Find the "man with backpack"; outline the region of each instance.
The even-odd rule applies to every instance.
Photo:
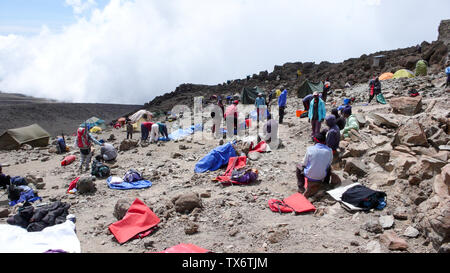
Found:
[[[369,101],[368,103],[370,104],[374,97],[379,96],[377,95],[381,94],[381,83],[378,77],[374,78],[376,79],[371,80],[369,84],[370,90],[370,96]]]
[[[81,157],[79,170],[82,171],[83,165],[86,167],[86,171],[88,171],[92,155],[92,151],[91,149],[92,143],[101,146],[101,143],[94,138],[89,132],[89,127],[90,126],[86,125],[84,127],[80,127],[77,131],[77,137],[75,142],[75,146],[80,149],[80,157]]]

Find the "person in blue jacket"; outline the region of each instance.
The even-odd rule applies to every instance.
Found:
[[[310,107],[308,117],[310,122],[312,126],[312,131],[311,136],[313,136],[320,133],[321,127],[321,123],[325,120],[326,116],[326,110],[324,101],[319,97],[319,93],[315,91],[314,96],[315,97],[311,100]]]
[[[285,89],[281,94],[278,99],[279,113],[279,124],[283,124],[284,114],[285,116],[285,110],[287,102],[287,95],[288,91]]]

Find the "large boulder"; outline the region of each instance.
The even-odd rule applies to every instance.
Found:
[[[393,113],[400,114],[410,116],[414,116],[422,111],[422,98],[423,97],[420,96],[416,97],[404,97],[394,98],[390,100],[390,104],[393,109]]]
[[[361,162],[361,160],[353,158],[351,158],[347,160],[346,159],[344,171],[351,175],[353,174],[360,178],[365,176],[368,172],[368,168]]]
[[[423,146],[428,147],[428,143],[426,135],[419,121],[415,119],[410,119],[405,125],[401,126],[396,135],[394,141],[394,145],[398,145],[403,144],[409,146]]]
[[[122,141],[119,148],[120,151],[127,151],[132,149],[138,146],[138,140],[126,139]]]
[[[173,202],[175,206],[175,210],[180,213],[189,212],[196,208],[202,208],[202,203],[201,199],[198,194],[194,193],[186,193],[188,194],[183,194],[174,198],[172,201]]]
[[[400,123],[396,118],[386,114],[380,115],[382,114],[371,113],[370,116],[372,119],[375,125],[380,126],[385,126],[389,128],[393,128],[395,129],[399,127],[399,123]]]
[[[81,194],[90,193],[96,192],[95,177],[89,176],[85,176],[83,177],[82,177],[78,180],[76,188],[77,188],[77,192]]]
[[[131,206],[134,201],[135,200],[129,199],[121,199],[119,200],[118,200],[114,208],[113,216],[118,220],[122,220],[123,218],[126,214],[128,210]]]

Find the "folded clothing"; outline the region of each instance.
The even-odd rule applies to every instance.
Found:
[[[109,177],[106,182],[109,188],[119,190],[126,190],[143,189],[148,188],[152,186],[152,182],[150,181],[144,180],[133,182],[127,182],[123,181],[122,183],[115,183],[117,184],[112,183],[112,177]]]

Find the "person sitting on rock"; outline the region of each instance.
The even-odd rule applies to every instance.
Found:
[[[336,120],[336,124],[339,128],[339,130],[343,130],[345,127],[345,122],[346,124],[345,118],[343,118],[340,114],[339,116],[339,112],[337,108],[335,108],[331,110],[331,114],[334,115]]]
[[[297,177],[298,191],[308,198],[314,195],[319,191],[323,184],[329,184],[331,175],[331,166],[333,158],[332,149],[326,145],[326,136],[324,132],[319,132],[321,133],[315,134],[313,138],[315,145],[307,148],[306,154],[302,163],[297,166]],[[307,186],[305,189],[305,180],[307,180]]]
[[[350,134],[352,130],[360,131],[359,130],[359,123],[356,117],[352,114],[352,110],[351,106],[348,106],[342,110],[342,113],[344,117],[346,120],[345,128],[340,132],[342,137],[345,138],[350,137]]]
[[[330,115],[326,117],[326,123],[329,128],[328,133],[327,131],[326,144],[327,146],[332,149],[334,157],[335,156],[337,156],[337,149],[339,148],[340,138],[340,130],[336,123],[336,119],[334,115]]]
[[[117,152],[113,145],[112,145],[108,143],[101,142],[101,148],[100,150],[103,160],[107,162],[115,160],[117,157]]]

